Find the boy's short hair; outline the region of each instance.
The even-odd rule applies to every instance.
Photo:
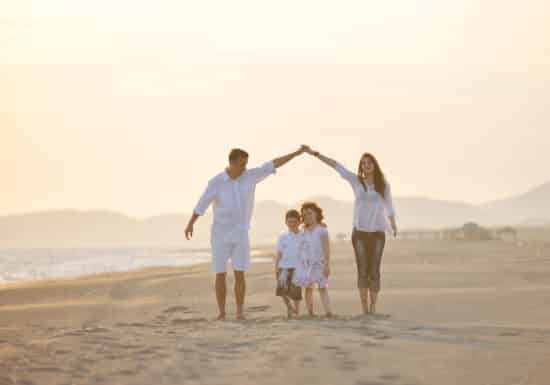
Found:
[[[299,212],[298,211],[294,209],[291,209],[287,211],[285,215],[285,220],[292,219],[296,219],[300,220],[301,216]]]
[[[247,158],[250,156],[249,155],[246,151],[239,148],[235,148],[231,150],[229,154],[229,162],[233,162],[238,160],[242,158]]]

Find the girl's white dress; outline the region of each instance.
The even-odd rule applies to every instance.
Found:
[[[315,284],[318,284],[319,288],[326,288],[330,280],[323,274],[324,266],[324,259],[322,243],[322,236],[328,236],[328,231],[325,226],[317,225],[311,229],[305,229],[302,233],[302,241],[300,247],[299,260],[294,273],[293,282],[296,286],[305,287],[310,287]]]

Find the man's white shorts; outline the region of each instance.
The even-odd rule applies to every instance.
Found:
[[[248,236],[246,236],[237,241],[233,241],[221,240],[212,238],[211,242],[212,254],[212,271],[216,273],[226,272],[228,260],[231,260],[232,267],[234,271],[248,271],[250,264],[250,244]]]

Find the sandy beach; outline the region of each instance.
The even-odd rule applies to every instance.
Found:
[[[550,383],[550,247],[542,245],[520,245],[497,241],[482,242],[397,240],[388,243],[383,262],[382,289],[377,316],[360,316],[353,256],[350,243],[334,243],[330,293],[336,317],[332,319],[303,317],[287,321],[281,300],[274,296],[273,266],[267,263],[255,263],[247,276],[247,321],[235,321],[232,294],[228,298],[229,321],[217,322],[212,273],[207,265],[172,268],[155,268],[125,273],[109,273],[74,279],[60,279],[0,286],[0,384],[133,384],[343,384],[366,385],[546,385]],[[322,311],[316,294],[316,312]]]

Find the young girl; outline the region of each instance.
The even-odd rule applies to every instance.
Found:
[[[330,248],[329,235],[326,225],[322,224],[323,216],[322,210],[315,202],[305,202],[301,208],[301,214],[304,225],[302,246],[301,246],[299,262],[294,273],[293,281],[295,285],[305,288],[305,299],[309,315],[313,315],[313,289],[316,284],[318,287],[321,300],[327,317],[331,317],[332,314],[328,292],[328,284],[330,272]]]

